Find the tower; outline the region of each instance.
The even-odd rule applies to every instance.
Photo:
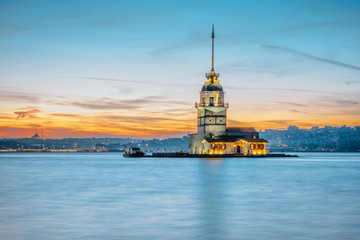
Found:
[[[219,81],[219,74],[215,73],[214,66],[214,41],[215,37],[214,32],[214,24],[212,27],[212,64],[210,73],[206,73],[206,79],[200,93],[200,104],[196,103],[198,123],[197,132],[197,136],[204,138],[211,138],[225,134],[226,128],[226,111],[229,105],[224,103],[224,94],[223,89]]]
[[[226,128],[226,112],[228,108],[228,104],[224,102],[224,92],[219,80],[219,74],[216,73],[214,69],[214,41],[215,37],[213,24],[211,37],[212,41],[212,64],[210,72],[206,74],[206,79],[200,92],[200,103],[194,103],[197,110],[197,118],[198,122],[197,127],[197,133],[189,134],[189,154],[194,156],[199,155],[209,156],[213,155],[232,156],[240,156],[263,155],[267,154],[266,146],[267,140],[259,138],[259,133],[254,128],[234,127]]]

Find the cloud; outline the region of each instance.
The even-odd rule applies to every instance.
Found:
[[[22,92],[10,91],[4,90],[0,90],[0,100],[3,102],[28,102],[26,103],[33,102],[31,103],[37,102],[39,101],[39,97],[32,94]]]
[[[329,59],[322,58],[311,55],[307,53],[292,49],[284,47],[272,45],[262,45],[262,47],[270,49],[278,50],[302,56],[309,59],[317,61],[326,63],[337,66],[343,67],[349,69],[360,70],[360,67],[353,65],[341,62],[336,61]]]
[[[114,120],[120,122],[124,123],[129,122],[133,124],[134,123],[145,123],[149,124],[154,122],[167,121],[179,121],[178,118],[174,117],[162,117],[159,115],[149,115],[145,116],[145,114],[139,116],[137,115],[132,116],[115,114],[111,115],[102,113],[88,114],[69,114],[58,113],[48,114],[55,117],[74,119],[77,120],[77,119],[86,120],[92,119],[92,120],[96,119],[96,121],[94,122],[101,123],[108,122],[108,123]]]
[[[157,111],[148,111],[149,114],[159,115],[163,115],[165,114],[167,116],[181,117],[182,120],[185,116],[190,116],[193,118],[196,113],[196,109],[194,108],[190,108],[191,105],[187,105],[190,107],[183,109],[178,108],[176,109],[164,109]]]
[[[354,118],[354,119],[358,117],[360,113],[360,100],[355,98],[341,99],[326,97],[322,97],[317,99],[310,99],[305,103],[308,105],[303,105],[307,108],[296,108],[297,106],[296,104],[292,104],[295,108],[289,109],[291,112],[303,114],[305,116],[313,117],[320,116],[331,116],[339,118],[346,117]]]
[[[271,32],[290,32],[316,29],[317,30],[325,27],[330,27],[340,25],[344,22],[335,20],[331,19],[333,20],[325,21],[311,21],[294,23],[289,25],[281,26],[275,27],[277,28],[272,28],[267,31]]]
[[[32,118],[37,117],[33,114],[36,113],[42,112],[39,110],[31,110],[27,111],[18,111],[13,113],[19,116],[16,117],[16,119],[23,118]]]
[[[0,121],[3,120],[13,120],[13,118],[14,120],[13,115],[1,114],[0,114]]]
[[[112,113],[99,113],[67,114],[58,113],[48,114],[49,118],[51,121],[47,126],[53,125],[60,126],[67,125],[66,129],[73,129],[70,131],[82,131],[92,133],[92,135],[103,134],[108,134],[116,136],[156,136],[177,135],[182,135],[192,129],[194,124],[193,119],[188,118],[181,121],[180,123],[178,117],[170,117],[166,115],[152,115],[145,112],[133,112],[133,115],[127,115]]]
[[[291,102],[279,101],[274,102],[276,103],[283,104],[296,106],[301,107],[306,107],[309,105],[296,103]]]
[[[300,120],[286,119],[272,119],[257,121],[239,121],[231,119],[228,120],[229,125],[235,127],[235,126],[248,127],[255,127],[256,130],[267,128],[267,129],[272,128],[278,129],[279,128],[284,128],[291,125],[306,126],[311,126],[314,124],[313,123],[298,121]]]
[[[80,114],[71,114],[57,113],[53,113],[51,114],[47,114],[50,116],[60,117],[71,118],[75,118],[80,119],[78,118],[82,118],[84,117]]]
[[[121,82],[138,83],[149,83],[145,81],[131,80],[127,80],[121,79],[109,78],[93,77],[80,77],[81,79],[85,79],[101,81],[108,81]]]
[[[336,100],[335,102],[339,103],[341,106],[346,105],[358,105],[359,103],[359,101],[344,100]]]
[[[149,81],[130,80],[122,79],[111,78],[93,77],[79,77],[80,79],[84,79],[100,81],[110,81],[115,82],[134,83],[148,84],[152,85],[155,84],[159,84],[169,86],[185,86],[189,87],[198,86],[198,84],[192,84],[180,83],[182,84],[174,83],[163,82]],[[76,78],[78,77],[73,77]]]
[[[163,106],[161,107],[172,105],[188,105],[188,102],[179,101],[175,101],[164,96],[158,95],[160,96],[150,96],[134,99],[128,99],[124,100],[107,98],[99,98],[95,99],[65,102],[59,102],[58,105],[66,105],[73,106],[85,109],[100,110],[118,110],[123,109],[128,110],[158,106]]]
[[[178,43],[159,48],[152,51],[151,50],[151,54],[154,56],[170,51],[178,50],[182,50],[184,49],[188,50],[191,48],[206,46],[205,44],[208,43],[208,39],[205,39],[203,35],[197,31],[182,30],[182,32],[185,32],[186,34],[185,38],[179,41]]]
[[[135,104],[126,104],[126,102],[120,101],[105,101],[89,100],[91,101],[81,102],[69,102],[62,104],[64,105],[68,105],[77,107],[85,109],[102,110],[107,110],[126,109],[135,109],[140,107],[139,105]]]
[[[245,90],[263,90],[280,91],[287,91],[304,92],[319,93],[330,94],[334,94],[338,95],[338,93],[333,92],[321,91],[309,89],[301,89],[293,88],[295,89],[289,88],[266,88],[258,87],[254,88],[248,87],[242,87],[226,86],[225,84],[225,87],[230,89]]]
[[[179,122],[179,119],[175,117],[176,118],[167,117],[147,116],[129,116],[111,115],[100,115],[95,117],[95,118],[100,119],[114,120],[118,121],[136,123],[145,123],[148,125],[149,125],[156,122]],[[182,119],[182,122],[190,121]],[[190,120],[193,121],[193,119]]]
[[[348,81],[344,82],[346,85],[355,84],[359,83],[359,81]]]
[[[268,120],[264,121],[258,121],[258,123],[272,123],[274,124],[286,126],[291,125],[296,123],[296,121],[294,120]]]

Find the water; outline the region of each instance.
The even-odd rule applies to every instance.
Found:
[[[360,153],[304,153],[298,158],[241,159],[232,158],[211,160],[205,159],[161,159],[157,158],[123,159],[119,153],[0,153],[0,238],[5,240],[20,239],[32,240],[71,239],[245,239],[360,239]]]

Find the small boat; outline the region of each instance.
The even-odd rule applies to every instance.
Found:
[[[123,155],[125,157],[142,157],[146,154],[144,152],[139,149],[141,148],[132,148],[128,147],[130,148],[125,148],[125,151]]]

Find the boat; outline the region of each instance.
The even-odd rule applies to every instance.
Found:
[[[123,155],[125,157],[142,157],[146,154],[144,152],[139,149],[141,148],[132,148],[128,147],[124,149],[126,150],[125,151]]]

